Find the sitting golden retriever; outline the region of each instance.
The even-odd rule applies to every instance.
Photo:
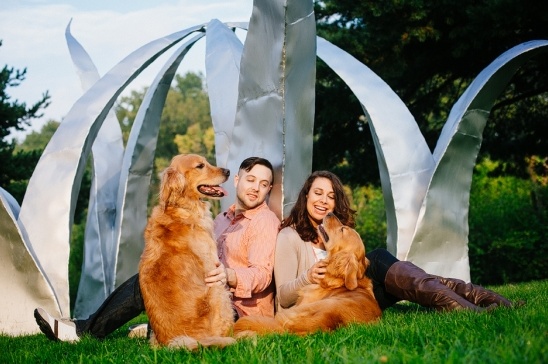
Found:
[[[219,185],[227,180],[230,173],[227,169],[212,166],[203,157],[196,155],[179,155],[174,157],[163,175],[159,195],[159,205],[154,208],[145,230],[145,246],[139,265],[139,277],[141,290],[152,333],[150,340],[152,345],[159,345],[173,347],[185,347],[192,350],[200,346],[225,346],[236,342],[229,336],[234,320],[231,299],[228,291],[224,286],[207,287],[204,281],[206,273],[214,269],[219,261],[213,231],[213,221],[209,203],[200,199],[205,198],[220,198],[227,192]]]
[[[290,332],[302,335],[320,330],[329,331],[353,323],[367,323],[378,320],[381,316],[381,311],[373,293],[371,280],[364,275],[369,262],[365,256],[365,250],[364,245],[358,233],[349,227],[343,226],[335,215],[329,213],[318,228],[328,254],[327,259],[327,271],[324,278],[320,284],[311,284],[300,290],[298,302],[289,309],[276,314],[275,318],[271,318],[252,316],[242,317],[235,323],[234,334],[238,337],[276,332]]]

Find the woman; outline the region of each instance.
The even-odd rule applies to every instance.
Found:
[[[277,295],[276,302],[278,313],[296,304],[299,289],[307,285],[319,283],[326,272],[325,263],[322,259],[326,256],[325,248],[317,232],[317,227],[329,212],[333,212],[345,226],[354,227],[354,214],[339,178],[330,171],[316,171],[309,176],[300,192],[297,200],[288,217],[283,221],[277,239],[274,268]],[[440,277],[428,274],[420,268],[409,262],[400,261],[384,249],[376,249],[366,254],[370,264],[365,274],[372,280],[374,293],[382,311],[403,299],[440,310],[470,309],[476,311],[480,311],[489,306],[511,306],[512,303],[500,295],[476,285],[459,280]]]

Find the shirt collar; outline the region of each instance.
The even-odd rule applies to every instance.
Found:
[[[239,218],[244,217],[250,220],[257,214],[261,211],[265,209],[269,209],[268,205],[267,204],[265,200],[263,203],[255,208],[248,210],[245,211],[241,213],[236,216],[235,213],[236,204],[231,205],[225,213],[225,216],[231,220],[233,220]]]

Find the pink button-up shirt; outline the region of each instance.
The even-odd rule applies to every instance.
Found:
[[[235,216],[235,204],[226,211],[218,215],[215,220],[214,228],[220,260],[226,267],[234,269],[237,277],[237,286],[232,289],[234,306],[240,316],[251,315],[274,316],[274,296],[275,288],[272,281],[275,245],[280,222],[276,215],[269,208],[265,202],[254,209],[245,211]]]

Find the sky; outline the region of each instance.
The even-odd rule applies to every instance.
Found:
[[[213,18],[223,22],[238,21],[249,22],[254,0],[0,0],[0,67],[6,66],[21,70],[27,68],[26,78],[18,87],[8,87],[7,92],[11,99],[31,105],[38,101],[47,90],[51,97],[51,104],[45,109],[43,118],[33,120],[26,132],[11,133],[13,137],[21,141],[27,132],[38,130],[49,120],[61,121],[83,92],[66,44],[65,29],[72,18],[71,33],[84,47],[94,62],[101,76],[109,70],[130,53],[151,41],[198,24],[207,23]],[[201,39],[189,52],[179,68],[179,73],[183,74],[188,71],[205,72],[205,38]],[[130,85],[125,94],[149,85],[169,55],[164,55]],[[239,38],[244,39],[246,33],[241,33]]]

